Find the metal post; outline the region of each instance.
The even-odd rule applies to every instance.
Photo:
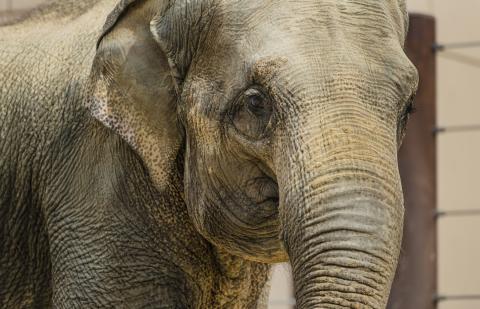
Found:
[[[415,101],[417,111],[412,117],[408,126],[407,134],[399,154],[399,163],[405,199],[405,219],[402,249],[395,280],[393,285],[388,308],[393,309],[436,309],[435,297],[437,288],[437,278],[436,221],[434,216],[436,207],[436,144],[434,130],[436,123],[436,66],[435,55],[433,47],[435,43],[435,19],[430,16],[411,14],[410,19],[410,30],[408,35],[406,49],[409,57],[418,70],[420,77],[419,87]]]

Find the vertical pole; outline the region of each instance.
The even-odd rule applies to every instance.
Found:
[[[436,221],[434,217],[436,206],[436,143],[433,131],[436,124],[436,63],[433,48],[435,41],[435,19],[430,16],[411,14],[410,19],[410,28],[406,45],[407,54],[418,70],[420,78],[419,86],[415,102],[417,112],[412,116],[408,125],[407,134],[399,154],[399,164],[405,200],[405,219],[402,249],[395,280],[392,288],[388,309],[436,309],[434,298],[437,286]]]

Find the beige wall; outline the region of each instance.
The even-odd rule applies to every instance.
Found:
[[[480,230],[480,216],[467,218],[441,218],[439,224],[439,267],[439,292],[443,294],[480,294]],[[438,137],[438,207],[443,210],[474,208],[480,209],[480,202],[474,194],[479,189],[480,161],[480,132],[443,134]],[[480,48],[442,52],[438,58],[438,124],[443,125],[480,124]],[[410,11],[431,14],[437,18],[438,41],[443,43],[480,40],[480,0],[408,0]],[[288,266],[281,265],[276,267],[273,277],[270,309],[291,309],[291,283]],[[442,302],[439,309],[463,309],[480,308],[480,302]],[[14,9],[23,9],[39,4],[43,0],[11,0]],[[0,10],[7,8],[8,0],[0,0]],[[408,309],[423,309],[421,308],[404,308]]]

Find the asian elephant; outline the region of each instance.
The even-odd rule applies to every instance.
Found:
[[[418,79],[416,70],[402,50],[408,26],[404,0],[125,0],[49,1],[19,21],[0,27],[0,308],[253,308],[266,307],[270,264],[285,261],[291,262],[297,308],[385,308],[400,249],[403,214],[403,202],[396,155],[404,133]]]

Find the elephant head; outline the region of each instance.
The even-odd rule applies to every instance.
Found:
[[[400,249],[403,215],[403,201],[396,156],[403,135],[417,82],[417,72],[402,50],[408,22],[403,0],[376,1],[299,0],[294,1],[155,0],[141,1],[122,1],[109,17],[99,42],[91,76],[93,93],[90,108],[95,117],[123,137],[142,158],[153,180],[160,191],[175,181],[182,183],[189,216],[199,232],[214,245],[228,252],[251,260],[270,263],[289,260],[292,265],[295,290],[298,308],[383,308],[386,304]]]

